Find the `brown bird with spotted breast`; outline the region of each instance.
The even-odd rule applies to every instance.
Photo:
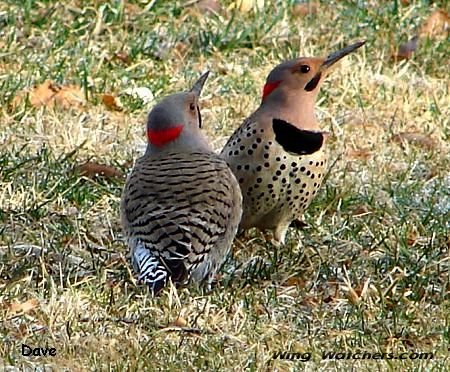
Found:
[[[238,179],[243,194],[243,215],[240,227],[244,229],[256,227],[262,230],[268,229],[273,231],[275,243],[284,244],[287,231],[293,221],[298,221],[321,187],[326,167],[327,156],[324,147],[327,133],[321,131],[314,111],[315,102],[321,85],[331,66],[339,60],[363,45],[365,41],[360,41],[341,49],[325,58],[299,58],[281,63],[269,73],[263,91],[262,101],[259,107],[234,133],[223,148],[221,155],[227,162]]]

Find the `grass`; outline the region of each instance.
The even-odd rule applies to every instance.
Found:
[[[338,370],[445,370],[449,363],[450,325],[449,249],[450,245],[450,144],[448,65],[449,39],[422,39],[413,59],[394,64],[388,58],[399,44],[410,39],[434,8],[449,6],[445,1],[381,2],[322,2],[318,14],[297,18],[292,15],[292,2],[267,2],[264,12],[229,13],[219,16],[200,15],[179,1],[156,1],[149,10],[144,3],[116,1],[6,1],[0,3],[0,296],[0,356],[3,367],[85,370],[303,370],[323,369]],[[300,55],[324,55],[358,38],[367,39],[366,47],[342,61],[324,84],[316,108],[324,130],[330,131],[329,152],[332,166],[325,186],[305,215],[306,228],[299,231],[291,229],[286,246],[276,250],[257,230],[235,241],[234,254],[225,267],[218,286],[209,295],[195,289],[166,289],[160,298],[152,299],[145,288],[136,285],[127,262],[118,213],[123,179],[81,176],[76,170],[79,164],[89,160],[111,165],[126,173],[145,145],[144,120],[150,106],[123,96],[124,111],[108,111],[99,99],[104,92],[119,95],[126,87],[149,87],[156,98],[185,89],[206,69],[212,70],[202,100],[204,127],[216,149],[220,148],[241,120],[257,107],[264,77],[281,60]],[[79,85],[89,101],[83,108],[34,108],[27,104],[11,107],[17,92],[49,79],[57,83]],[[434,352],[434,360],[375,360],[322,361],[322,352],[357,352]],[[21,344],[56,347],[56,357],[22,357],[20,351]],[[311,352],[309,362],[272,360],[276,351]],[[399,143],[394,137],[402,133],[421,132],[419,141]],[[121,50],[129,56],[129,65],[112,56]],[[32,308],[12,311],[31,300]]]

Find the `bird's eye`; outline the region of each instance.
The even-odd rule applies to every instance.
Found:
[[[196,108],[196,107],[195,103],[191,103],[190,106],[190,110],[194,111]]]
[[[308,73],[310,71],[310,67],[307,65],[301,65],[300,67],[300,71],[303,73]]]

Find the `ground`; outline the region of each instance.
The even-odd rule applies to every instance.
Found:
[[[0,355],[1,367],[64,370],[318,370],[444,370],[449,367],[450,325],[450,202],[449,45],[448,30],[424,30],[428,17],[439,8],[448,13],[447,1],[323,1],[305,9],[291,1],[265,2],[263,9],[232,10],[233,1],[222,1],[220,14],[203,13],[186,1],[19,1],[7,0],[0,3]],[[125,175],[145,147],[145,117],[155,101],[168,94],[187,89],[206,69],[212,70],[201,100],[204,127],[214,147],[218,150],[241,121],[257,107],[266,74],[280,61],[297,56],[323,56],[361,38],[367,45],[340,62],[324,83],[316,107],[322,128],[332,134],[327,143],[331,163],[325,186],[304,217],[305,228],[290,229],[286,245],[275,249],[260,231],[252,231],[235,241],[233,252],[210,294],[196,288],[168,288],[156,299],[134,281],[119,221],[119,202]],[[323,352],[407,353],[407,360],[322,360]],[[401,45],[419,33],[418,48],[401,61],[391,59]],[[21,345],[56,348],[56,356],[21,356]],[[156,98],[150,102],[123,93],[138,86]],[[274,352],[299,352],[306,361],[274,359]],[[92,163],[107,165],[105,176],[97,175]],[[432,352],[435,357],[415,354]]]

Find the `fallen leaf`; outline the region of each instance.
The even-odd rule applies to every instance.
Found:
[[[418,44],[418,40],[419,40],[418,36],[414,36],[414,37],[409,40],[409,41],[405,43],[400,45],[397,52],[392,54],[391,59],[395,62],[410,59],[415,51],[417,50]]]
[[[75,85],[70,85],[66,86],[63,86],[59,91],[54,97],[55,103],[65,108],[80,107],[84,105],[85,101],[85,95],[82,89]]]
[[[82,107],[85,103],[85,97],[81,88],[75,85],[60,86],[49,80],[46,80],[45,82],[30,89],[24,90],[18,93],[12,102],[12,107],[18,107],[26,98],[28,96],[29,101],[32,106],[37,108],[43,106],[51,107],[58,106],[65,108]]]
[[[114,95],[107,94],[103,94],[102,97],[102,101],[105,106],[109,109],[115,111],[121,111],[123,110],[123,106],[122,105],[120,102],[119,98],[112,96]]]
[[[448,13],[441,9],[437,9],[430,15],[422,25],[419,32],[419,35],[429,37],[431,38],[436,37],[436,38],[443,37],[445,38],[448,34],[450,30],[450,17]]]
[[[223,10],[218,0],[201,0],[195,3],[195,7],[202,13],[219,13]]]
[[[363,216],[369,213],[371,213],[366,205],[358,205],[352,212],[352,214],[354,217]]]
[[[125,89],[122,93],[128,95],[129,95],[136,99],[136,98],[142,100],[144,104],[147,104],[151,102],[154,98],[154,96],[152,92],[149,88],[145,87],[132,87],[134,88],[129,88]]]
[[[300,288],[304,288],[305,287],[305,283],[301,278],[295,277],[289,277],[283,284],[283,286],[295,286]]]
[[[428,136],[422,133],[416,132],[402,132],[394,135],[391,139],[391,141],[401,144],[410,143],[417,146],[425,148],[429,150],[435,148],[436,144],[434,140]]]
[[[254,8],[261,10],[264,8],[264,0],[236,0],[230,5],[229,9],[237,9],[241,12],[243,13],[247,13],[248,12]]]
[[[40,302],[36,299],[31,299],[21,303],[12,303],[10,306],[9,310],[14,313],[26,313],[32,310],[38,306]]]
[[[372,155],[372,154],[369,150],[361,148],[357,148],[353,149],[348,149],[345,154],[348,158],[365,160],[369,159]]]
[[[351,304],[356,305],[360,302],[360,298],[356,291],[351,287],[349,286],[346,288],[347,292],[347,298]]]
[[[319,4],[316,2],[308,2],[304,3],[295,3],[292,9],[292,14],[297,17],[303,17],[309,15],[316,14],[318,11]]]
[[[126,65],[132,64],[131,63],[131,59],[129,55],[125,52],[123,51],[118,52],[114,53],[114,58],[115,58],[122,62]]]
[[[176,318],[175,321],[171,323],[171,326],[182,327],[186,327],[188,323],[185,319],[179,316],[179,317]]]
[[[87,162],[77,167],[77,170],[80,175],[92,178],[96,177],[101,176],[108,178],[123,178],[124,174],[117,169],[111,166],[96,163],[92,162]]]

